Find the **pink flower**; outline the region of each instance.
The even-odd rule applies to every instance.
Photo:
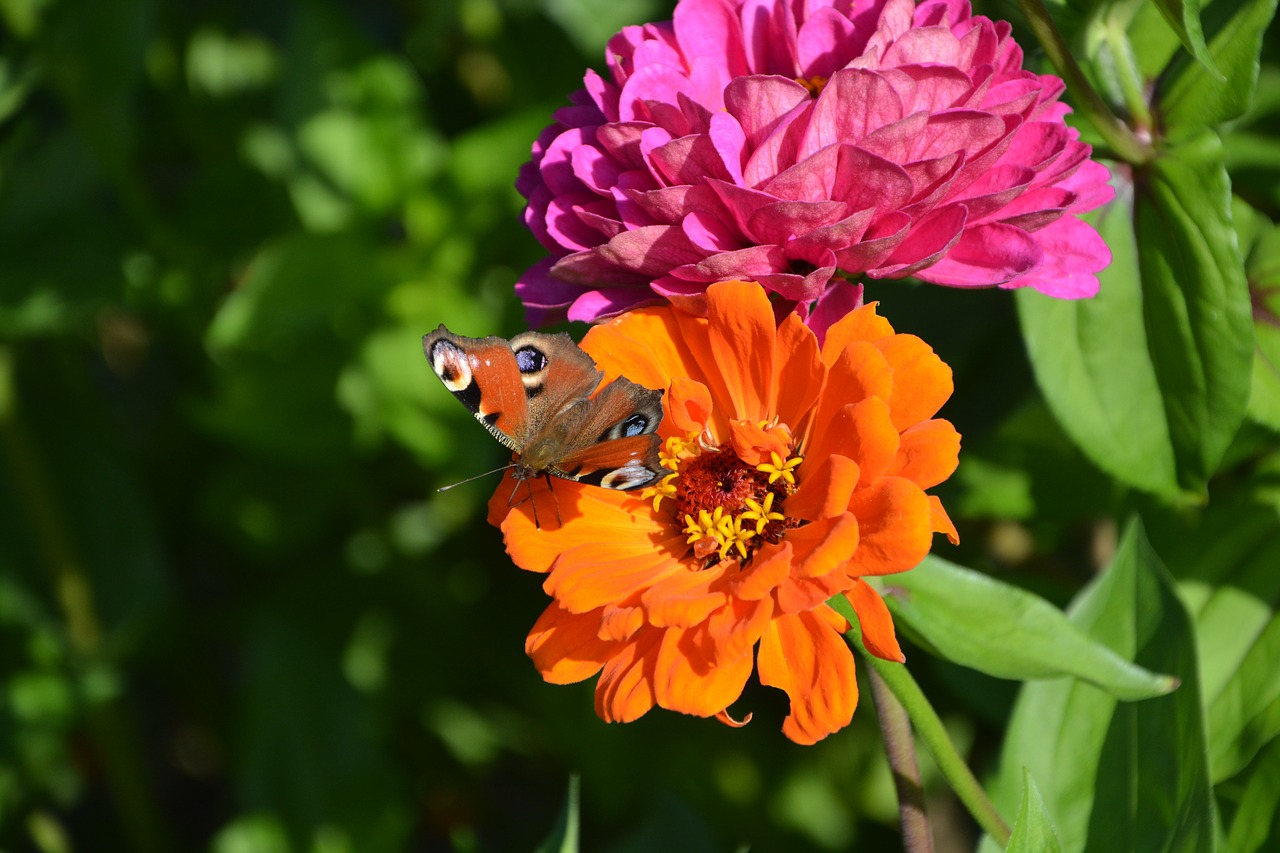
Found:
[[[609,81],[588,70],[584,86],[539,137],[516,185],[528,200],[525,221],[553,256],[529,269],[515,286],[533,325],[564,318],[592,321],[665,298],[698,311],[709,283],[734,278],[756,280],[778,295],[779,311],[797,307],[820,332],[861,301],[860,279],[907,277],[958,287],[1031,287],[1056,297],[1079,298],[1097,293],[1096,273],[1110,262],[1110,253],[1098,234],[1074,215],[1109,201],[1108,170],[1089,159],[1090,148],[1063,122],[1062,80],[1026,71],[1008,24],[972,16],[967,0],[875,0],[865,5],[848,0],[680,0],[671,22],[626,27],[609,42]]]

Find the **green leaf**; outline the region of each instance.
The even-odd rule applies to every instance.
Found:
[[[997,677],[1012,679],[1056,678],[1069,675],[1091,682],[1119,698],[1131,700],[1166,694],[1177,686],[1176,679],[1156,674],[1135,666],[1080,631],[1054,605],[1022,589],[931,556],[913,570],[884,579],[882,585],[895,621],[943,658]]]
[[[1238,200],[1234,206],[1237,221],[1248,219],[1248,228],[1240,227],[1242,252],[1246,255],[1246,273],[1256,320],[1254,328],[1256,345],[1248,413],[1251,418],[1273,430],[1280,431],[1280,227],[1273,225],[1263,216]]]
[[[565,805],[550,836],[536,848],[536,853],[577,853],[579,845],[580,777],[576,774],[569,776]]]
[[[1161,538],[1173,544],[1169,568],[1179,579],[1180,593],[1196,623],[1212,780],[1216,783],[1228,779],[1245,767],[1265,744],[1280,735],[1280,669],[1274,664],[1280,657],[1280,560],[1280,511],[1272,504],[1250,501],[1217,502],[1197,527],[1189,532],[1184,525],[1171,525]]]
[[[1206,30],[1210,33],[1207,51],[1224,76],[1217,76],[1186,54],[1177,55],[1159,80],[1156,97],[1166,129],[1212,127],[1242,115],[1248,107],[1257,84],[1262,37],[1275,13],[1277,0],[1245,0],[1241,2],[1219,2],[1210,4],[1206,12]]]
[[[1178,36],[1187,50],[1211,73],[1220,75],[1205,41],[1199,16],[1201,4],[1196,0],[1155,0],[1155,5]]]
[[[1280,842],[1280,741],[1273,741],[1259,759],[1247,782],[1231,823],[1224,849],[1227,853],[1253,853],[1257,851],[1274,850]]]
[[[1029,772],[1024,771],[1024,783],[1022,800],[1005,853],[1060,853],[1061,847],[1039,790]]]
[[[1142,289],[1130,214],[1132,199],[1122,186],[1119,197],[1092,220],[1112,251],[1113,263],[1099,275],[1101,286],[1097,296],[1087,300],[1059,300],[1025,289],[1015,294],[1022,331],[1037,382],[1052,412],[1067,433],[1093,462],[1109,473],[1136,488],[1171,496],[1178,492],[1174,455],[1142,318]]]
[[[1110,568],[1085,590],[1069,611],[1072,622],[1091,637],[1148,669],[1171,672],[1182,678],[1182,687],[1170,695],[1124,705],[1091,685],[1066,679],[1025,684],[1013,711],[994,789],[997,805],[1010,812],[1018,800],[1024,768],[1040,781],[1047,811],[1055,816],[1058,835],[1064,853],[1126,851],[1204,851],[1213,849],[1213,817],[1193,627],[1162,565],[1148,544],[1140,522],[1130,524]]]
[[[1201,492],[1243,419],[1248,397],[1253,349],[1251,306],[1231,213],[1231,184],[1223,164],[1221,142],[1213,132],[1203,130],[1164,150],[1139,180],[1134,216],[1143,294],[1142,309],[1156,378],[1160,387],[1181,486]]]

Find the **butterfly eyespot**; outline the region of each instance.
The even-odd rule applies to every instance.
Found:
[[[523,374],[536,373],[545,369],[548,362],[546,355],[538,349],[530,345],[525,345],[515,351],[515,357],[519,371]]]
[[[620,429],[622,436],[627,437],[637,436],[643,433],[648,425],[648,418],[641,414],[637,413],[625,419],[620,425]]]

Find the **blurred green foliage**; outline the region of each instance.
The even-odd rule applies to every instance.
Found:
[[[522,326],[511,283],[541,252],[521,223],[513,179],[534,138],[621,25],[670,15],[660,0],[425,0],[415,3],[0,0],[0,850],[205,849],[221,853],[532,849],[553,831],[571,772],[581,773],[581,832],[587,850],[882,849],[897,844],[895,801],[869,700],[849,728],[812,749],[793,746],[776,731],[786,710],[780,694],[753,687],[742,700],[756,717],[743,731],[659,711],[629,726],[604,726],[593,715],[591,685],[548,688],[523,655],[523,637],[545,604],[538,578],[515,570],[483,515],[489,480],[439,494],[436,488],[498,466],[504,454],[438,386],[420,353],[419,337],[442,322],[464,335],[509,334]],[[965,435],[965,462],[943,492],[966,544],[944,553],[1064,602],[1111,553],[1117,519],[1143,508],[1158,550],[1179,542],[1190,516],[1127,491],[1096,469],[1064,435],[1035,391],[1010,295],[897,286],[873,293],[897,328],[924,336],[955,369],[959,393],[944,411]],[[990,768],[1015,687],[913,652],[915,671],[980,769]],[[1231,169],[1272,174],[1280,73],[1266,65],[1254,109],[1225,140]],[[1274,521],[1274,497],[1259,499],[1251,460],[1223,474],[1212,488]],[[1253,460],[1274,443],[1273,394],[1265,395],[1228,459]],[[1279,184],[1252,182],[1250,201],[1268,227],[1280,214]],[[937,831],[970,847],[975,828],[945,809]],[[1213,758],[1224,767],[1258,776],[1251,753]]]

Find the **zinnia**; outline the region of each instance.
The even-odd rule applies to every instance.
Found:
[[[511,483],[500,486],[490,504],[490,521],[502,528],[508,552],[519,567],[548,574],[543,588],[554,598],[527,638],[527,651],[547,682],[574,683],[598,674],[595,710],[606,721],[632,721],[656,706],[737,725],[728,711],[755,669],[762,684],[783,689],[791,701],[783,732],[796,743],[813,743],[849,723],[857,703],[852,652],[840,635],[849,625],[825,603],[834,595],[847,595],[860,620],[867,648],[884,659],[903,660],[885,603],[863,577],[910,570],[928,553],[935,531],[957,536],[939,501],[924,491],[947,478],[956,466],[960,438],[949,422],[932,417],[952,392],[951,371],[920,338],[895,332],[868,304],[830,327],[824,346],[795,313],[777,325],[767,293],[756,283],[728,282],[709,286],[705,318],[665,306],[634,311],[589,331],[582,344],[609,378],[622,374],[648,387],[666,389],[663,459],[672,474],[640,495],[560,481],[533,483],[531,499],[510,507]],[[561,517],[560,526],[537,528],[533,502],[541,519]]]
[[[527,270],[516,286],[532,325],[565,318],[592,321],[665,297],[700,311],[706,284],[732,278],[755,279],[809,318],[819,333],[862,300],[860,280],[909,277],[958,287],[1030,287],[1060,298],[1093,296],[1111,253],[1096,232],[1075,216],[1111,199],[1107,168],[1088,159],[1091,151],[1064,122],[1063,81],[1026,71],[1008,23],[972,16],[967,0],[872,0],[681,0],[671,22],[624,28],[607,49],[608,81],[590,70],[581,89],[538,139],[516,185],[528,200],[525,221],[553,256]]]

